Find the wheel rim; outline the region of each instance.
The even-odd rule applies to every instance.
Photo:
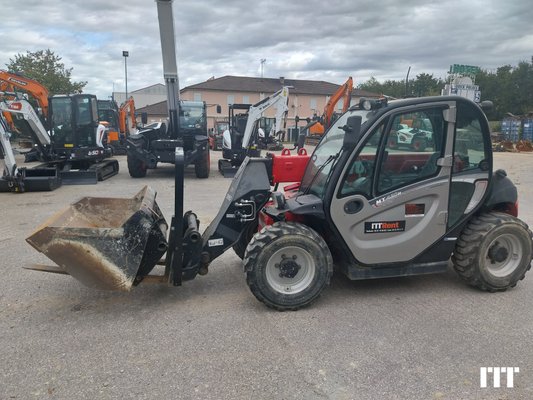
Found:
[[[314,260],[308,252],[300,247],[292,246],[288,246],[275,252],[268,261],[266,267],[266,280],[273,290],[283,294],[296,294],[306,289],[312,282],[315,275],[316,268]]]
[[[488,271],[493,275],[497,277],[505,277],[512,273],[520,264],[523,256],[520,241],[516,236],[509,234],[504,234],[493,240],[488,247],[485,257]]]

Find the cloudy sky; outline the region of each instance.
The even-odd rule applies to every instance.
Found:
[[[468,64],[490,69],[506,64],[514,65],[533,56],[533,9],[529,0],[445,0],[437,1],[399,0],[364,1],[358,0],[266,0],[261,2],[234,0],[175,0],[174,5],[178,67],[181,87],[226,75],[261,76],[260,59],[266,59],[263,76],[324,80],[341,84],[351,75],[357,84],[373,76],[379,80],[404,78],[410,65],[412,77],[421,72],[433,73],[435,77],[445,78],[450,64]],[[67,68],[73,67],[73,81],[89,81],[84,91],[104,98],[114,91],[124,91],[124,65],[123,50],[128,50],[128,91],[163,82],[162,61],[155,0],[104,1],[100,0],[17,0],[2,3],[0,69],[4,69],[10,58],[17,54],[49,48],[62,58]]]

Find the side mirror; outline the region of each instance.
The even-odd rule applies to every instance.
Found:
[[[147,114],[146,112],[142,112],[141,115],[141,121],[143,125],[147,124],[148,118]]]
[[[349,151],[353,149],[360,139],[361,133],[362,116],[350,116],[347,121],[347,124],[338,128],[344,130],[345,133],[343,141],[343,149]]]
[[[216,110],[217,114],[220,114],[222,111],[222,109],[220,105],[218,104],[217,103]]]

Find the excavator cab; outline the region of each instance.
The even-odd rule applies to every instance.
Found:
[[[118,173],[118,160],[106,159],[112,156],[112,149],[103,146],[105,131],[105,127],[98,122],[98,106],[96,96],[88,94],[74,94],[72,95],[55,95],[49,100],[51,128],[50,132],[54,157],[50,164],[55,165],[59,168],[63,184],[95,184],[99,181],[106,179]]]
[[[52,120],[51,129],[54,149],[57,151],[71,151],[71,149],[78,147],[97,147],[96,142],[96,129],[98,125],[98,107],[95,95],[79,94],[77,95],[61,95],[53,96],[50,100],[51,122]]]

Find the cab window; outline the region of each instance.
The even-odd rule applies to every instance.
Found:
[[[343,181],[339,197],[343,197],[358,194],[360,194],[368,198],[372,198],[372,184],[374,176],[375,166],[378,154],[379,147],[384,130],[384,123],[381,124],[375,128],[366,140],[366,142],[355,158],[351,162]]]
[[[479,110],[470,104],[460,102],[457,106],[457,118],[455,130],[452,177],[450,192],[448,226],[450,228],[456,224],[462,217],[466,211],[474,192],[475,186],[469,179],[463,179],[472,174],[489,176],[490,164],[489,142],[486,139],[483,133],[484,117]]]
[[[377,179],[377,193],[381,194],[437,175],[441,168],[436,165],[438,158],[442,157],[444,145],[443,141],[447,127],[443,114],[443,108],[432,108],[413,112],[397,114],[392,118],[387,131],[386,140],[384,144],[384,151],[380,161],[379,173]]]
[[[443,155],[445,133],[448,125],[444,119],[442,106],[403,113],[399,113],[384,121],[374,129],[359,152],[352,161],[343,180],[339,197],[349,196],[359,194],[369,198],[388,192],[437,175],[440,169],[437,165],[437,160]]]

